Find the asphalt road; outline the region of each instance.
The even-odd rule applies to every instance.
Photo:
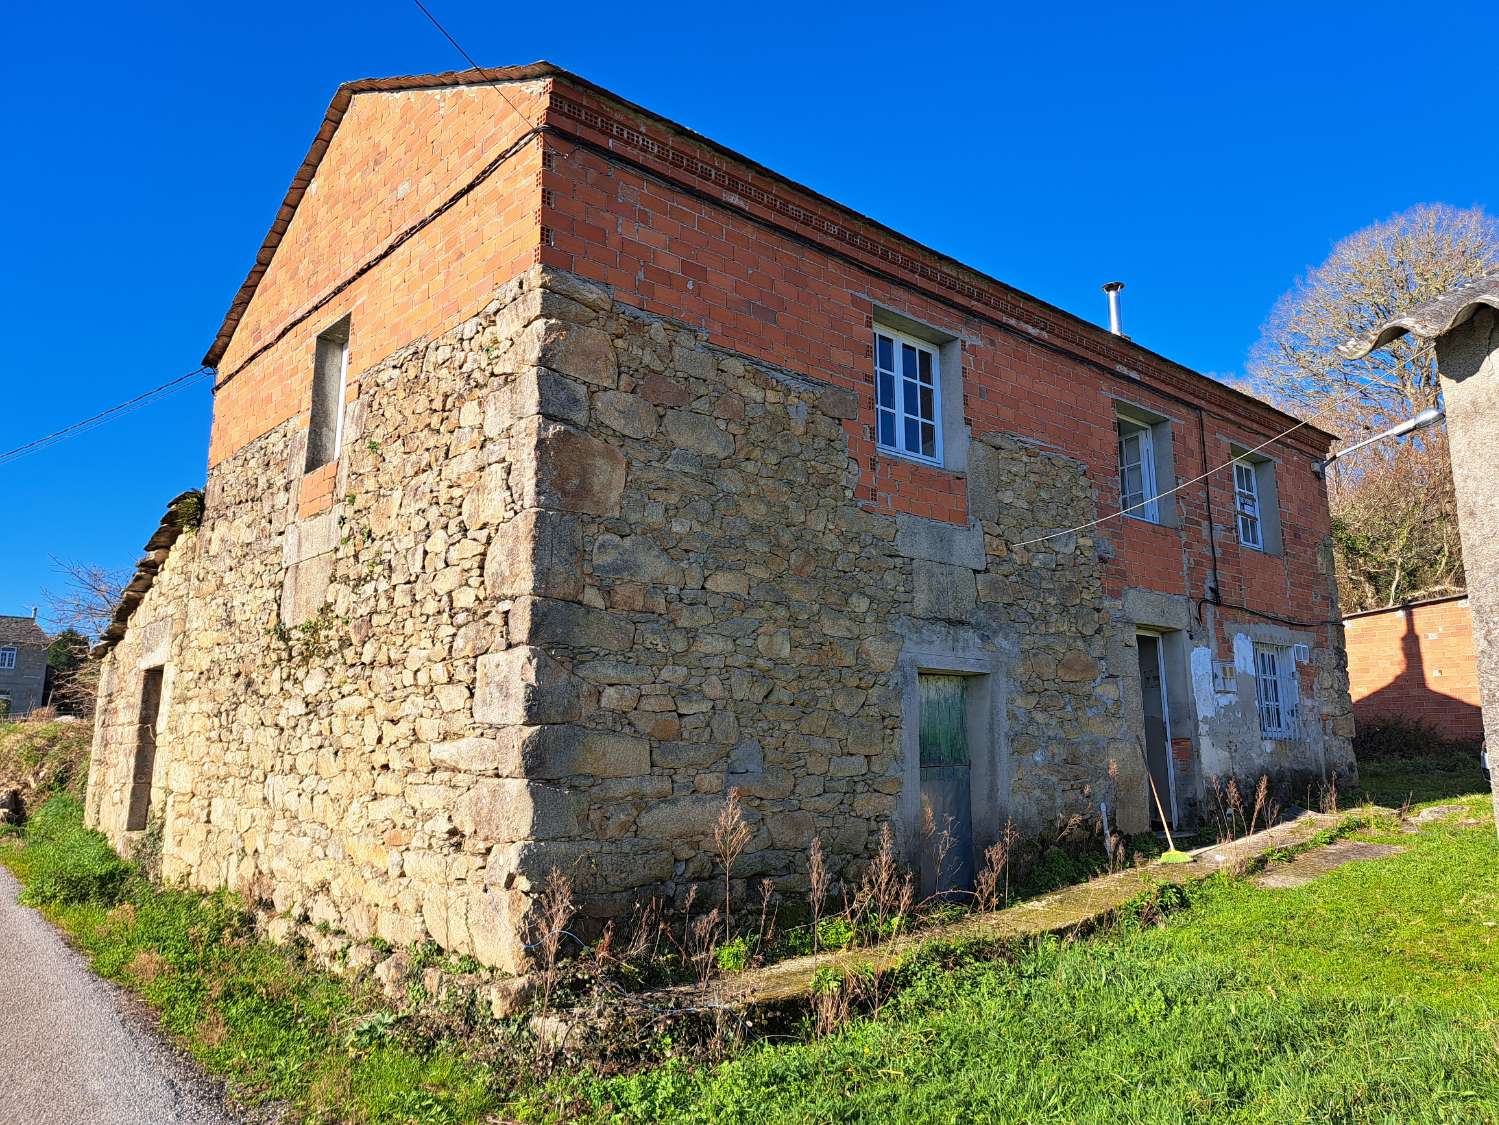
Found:
[[[7,1125],[234,1125],[212,1083],[152,1031],[127,995],[91,974],[84,962],[35,911],[17,904],[18,885],[9,872],[0,866],[0,1123]]]

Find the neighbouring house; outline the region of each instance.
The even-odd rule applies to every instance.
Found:
[[[1499,272],[1494,272],[1422,304],[1340,347],[1345,358],[1356,359],[1408,333],[1435,349],[1446,419],[1466,585],[1472,617],[1479,692],[1486,746],[1499,746]],[[1499,769],[1489,769],[1498,830],[1499,828]]]
[[[553,866],[573,875],[586,927],[652,896],[674,904],[716,874],[708,840],[728,789],[740,792],[754,836],[734,878],[801,889],[814,835],[844,876],[860,868],[890,824],[913,866],[930,857],[925,822],[958,840],[942,871],[926,863],[927,887],[962,882],[1007,821],[1039,833],[1074,815],[1142,832],[1163,814],[1180,827],[1204,817],[1216,781],[1271,779],[1299,800],[1330,777],[1353,778],[1352,720],[1320,462],[1333,439],[1252,398],[934,252],[709,140],[548,64],[353,83],[342,86],[205,361],[218,371],[205,500],[193,521],[170,512],[106,641],[88,817],[122,847],[159,822],[164,876],[237,888],[311,921],[399,943],[428,939],[503,967],[522,965],[539,883]]]
[[[1352,614],[1344,618],[1350,688],[1356,723],[1361,726],[1380,718],[1416,718],[1451,740],[1482,741],[1483,731],[1471,613],[1466,594],[1462,594]]]
[[[44,704],[49,639],[39,626],[34,608],[29,616],[0,615],[0,717],[18,717],[26,715]]]

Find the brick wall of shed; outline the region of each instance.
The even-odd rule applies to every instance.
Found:
[[[1389,716],[1417,719],[1429,723],[1450,738],[1480,740],[1483,734],[1472,619],[1468,599],[1461,596],[1354,615],[1345,620],[1350,681],[1355,718],[1361,724]]]

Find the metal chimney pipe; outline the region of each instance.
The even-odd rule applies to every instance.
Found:
[[[36,620],[38,616],[38,611],[39,607],[35,605],[31,607],[31,616],[33,620]]]
[[[1123,336],[1121,318],[1119,294],[1124,287],[1123,281],[1112,281],[1102,286],[1102,290],[1108,295],[1109,311],[1109,330],[1113,335]]]

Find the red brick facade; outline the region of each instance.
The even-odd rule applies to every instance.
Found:
[[[713,342],[858,392],[862,412],[846,426],[862,476],[858,493],[871,508],[962,523],[967,509],[964,476],[876,452],[870,329],[877,309],[891,310],[962,339],[963,414],[973,431],[996,429],[1019,434],[1081,459],[1097,484],[1100,516],[1118,510],[1116,403],[1134,404],[1170,419],[1178,482],[1229,462],[1231,445],[1255,447],[1293,424],[1271,408],[973,271],[571,76],[553,72],[530,81],[403,90],[356,92],[226,348],[209,357],[221,370],[209,463],[216,464],[260,434],[308,409],[314,336],[323,326],[351,313],[350,396],[357,395],[358,372],[413,339],[436,334],[482,306],[495,288],[537,260],[610,285],[618,300],[704,328]],[[1133,586],[1211,600],[1214,586],[1229,615],[1237,605],[1310,625],[1334,616],[1317,553],[1328,532],[1324,484],[1311,471],[1328,438],[1307,426],[1266,451],[1276,460],[1284,551],[1278,555],[1241,548],[1232,527],[1232,481],[1221,471],[1176,493],[1177,527],[1116,518],[1102,532],[1116,547],[1110,594]],[[308,480],[302,514],[324,508],[330,499],[321,476]],[[510,148],[516,149],[453,206],[442,205]],[[408,225],[428,224],[391,248]]]
[[[1450,738],[1480,740],[1483,736],[1472,620],[1467,596],[1459,596],[1353,615],[1345,620],[1351,694],[1358,723],[1393,715],[1427,721]]]

